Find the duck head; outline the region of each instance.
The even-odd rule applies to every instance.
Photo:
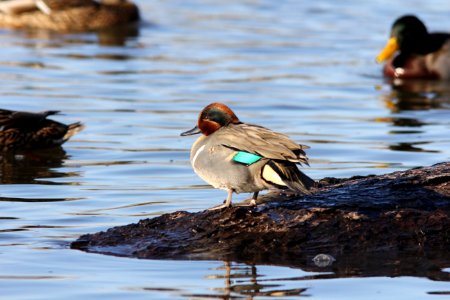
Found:
[[[194,128],[185,132],[181,133],[181,137],[182,136],[192,135],[201,133],[206,136],[210,135],[222,127],[226,126],[230,124],[239,124],[240,122],[238,118],[230,108],[224,104],[220,103],[211,103],[202,110],[199,116],[197,124]]]
[[[426,27],[418,18],[412,15],[407,15],[399,18],[393,23],[389,40],[384,48],[375,59],[379,63],[391,58],[399,49],[402,54],[427,54],[426,45],[428,34]],[[394,58],[394,67],[402,67],[400,62],[396,63]]]

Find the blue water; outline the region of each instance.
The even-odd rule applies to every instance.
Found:
[[[425,21],[430,30],[450,31],[448,15],[450,4],[447,0],[427,1],[312,1],[138,1],[144,20],[136,33],[131,33],[120,43],[92,33],[62,35],[53,33],[0,30],[2,49],[0,53],[0,107],[28,111],[61,110],[64,114],[54,118],[65,123],[82,121],[87,127],[64,146],[64,153],[2,159],[0,197],[0,298],[11,299],[122,299],[126,298],[181,299],[245,297],[282,299],[305,295],[312,299],[443,299],[434,292],[450,291],[450,283],[421,277],[341,277],[330,272],[314,273],[295,268],[214,261],[163,261],[130,259],[83,253],[68,248],[69,243],[81,235],[179,210],[198,211],[221,203],[226,192],[212,189],[193,173],[189,163],[189,149],[194,139],[178,135],[194,126],[199,111],[212,101],[228,103],[242,121],[259,124],[290,135],[294,140],[310,146],[308,154],[312,166],[303,171],[315,179],[386,173],[450,160],[450,89],[448,83],[416,82],[409,86],[396,81],[395,86],[381,77],[381,66],[374,64],[374,58],[386,41],[392,20],[405,13],[415,13]],[[251,287],[256,281],[262,286],[259,290]],[[237,202],[249,195],[238,195]]]

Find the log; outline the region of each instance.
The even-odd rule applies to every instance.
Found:
[[[257,207],[240,206],[214,211],[189,212],[179,211],[140,221],[134,224],[112,228],[104,232],[84,235],[71,244],[72,248],[90,252],[149,259],[206,259],[245,262],[251,264],[271,264],[295,266],[313,270],[325,267],[312,260],[318,254],[323,253],[335,259],[324,266],[349,275],[359,272],[368,272],[372,275],[381,274],[423,275],[450,281],[450,273],[439,271],[450,264],[450,161],[431,166],[377,176],[354,177],[347,179],[326,178],[319,181],[317,187],[311,195],[299,196],[272,192],[261,198]]]

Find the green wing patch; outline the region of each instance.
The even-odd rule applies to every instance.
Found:
[[[236,153],[233,158],[233,161],[244,164],[249,165],[250,165],[260,160],[262,157],[258,155],[242,151],[240,151]]]

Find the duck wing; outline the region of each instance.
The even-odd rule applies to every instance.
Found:
[[[283,161],[288,161],[296,163],[303,163],[308,165],[308,159],[304,150],[309,148],[308,146],[299,144],[290,139],[287,135],[275,132],[267,128],[252,124],[240,123],[238,124],[231,124],[218,130],[214,133],[215,137],[220,141],[220,144],[226,147],[259,155],[266,158]]]

